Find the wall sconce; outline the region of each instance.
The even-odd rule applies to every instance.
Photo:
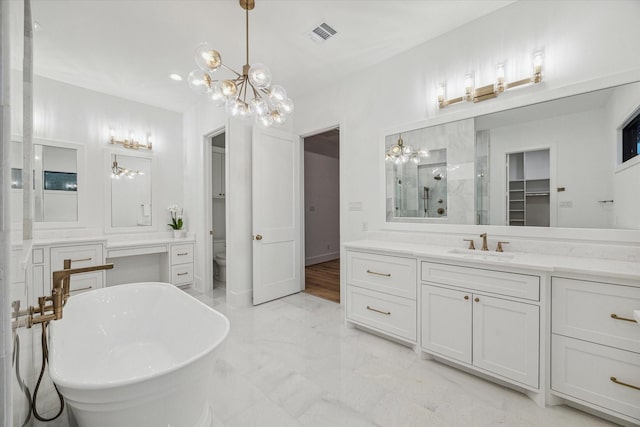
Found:
[[[138,150],[139,149],[145,149],[152,150],[152,140],[151,133],[147,133],[146,138],[146,142],[140,142],[135,140],[135,136],[134,132],[129,132],[129,137],[122,140],[116,139],[115,134],[115,130],[112,128],[110,128],[109,133],[109,144],[119,144],[126,148]]]
[[[495,98],[501,93],[507,90],[520,86],[530,84],[536,84],[542,82],[543,53],[541,50],[534,53],[532,61],[533,66],[532,75],[526,78],[512,82],[505,82],[505,66],[503,62],[496,66],[496,80],[494,84],[491,84],[474,89],[474,78],[472,74],[466,75],[464,81],[464,95],[456,98],[446,99],[446,85],[443,83],[438,86],[437,97],[439,108],[441,109],[449,105],[456,104],[465,101],[472,101],[475,103],[486,100]]]

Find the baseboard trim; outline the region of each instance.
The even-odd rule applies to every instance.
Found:
[[[329,261],[340,258],[340,253],[338,250],[337,252],[333,252],[312,257],[309,257],[305,259],[305,266],[313,265],[316,264]]]
[[[227,305],[233,308],[242,308],[251,307],[253,304],[253,291],[251,290],[239,291],[241,292],[229,290],[227,287],[226,296],[226,301]]]

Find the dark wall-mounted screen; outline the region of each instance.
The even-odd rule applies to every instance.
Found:
[[[77,191],[77,173],[60,172],[48,171],[44,171],[44,189],[47,190],[70,191]]]

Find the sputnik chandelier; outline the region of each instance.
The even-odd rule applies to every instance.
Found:
[[[116,156],[114,154],[114,160],[112,164],[112,170],[111,179],[120,179],[121,177],[125,177],[131,179],[138,175],[144,175],[143,171],[133,170],[123,167],[118,164]]]
[[[209,96],[216,106],[225,106],[227,114],[231,117],[247,119],[255,117],[256,122],[266,127],[283,124],[294,109],[294,103],[287,95],[285,89],[278,85],[271,85],[271,71],[262,63],[249,64],[249,11],[255,7],[255,0],[239,0],[240,6],[245,10],[246,18],[246,62],[242,69],[242,74],[226,66],[222,61],[220,53],[207,43],[201,43],[195,50],[195,61],[198,68],[190,73],[188,79],[189,86],[197,93]],[[221,67],[235,74],[235,78],[214,80],[213,75]]]
[[[421,148],[414,148],[410,146],[404,145],[404,141],[399,133],[398,139],[395,145],[391,146],[385,154],[385,161],[391,161],[397,164],[408,162],[410,160],[414,163],[419,163],[422,157],[429,157],[429,152]]]

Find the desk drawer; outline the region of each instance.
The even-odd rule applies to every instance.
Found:
[[[537,301],[540,299],[540,278],[536,276],[477,268],[427,262],[421,262],[421,280],[429,282],[461,287],[463,288]]]
[[[192,263],[193,259],[194,244],[183,244],[179,245],[171,245],[171,265],[179,264]]]
[[[193,282],[193,264],[187,264],[183,265],[178,265],[172,266],[171,271],[172,272],[171,279],[171,283],[175,285],[181,285],[191,283]]]
[[[416,270],[416,260],[414,259],[349,251],[347,254],[347,284],[369,289],[389,294],[412,299],[416,298],[417,279]]]
[[[552,365],[551,386],[553,390],[625,415],[640,420],[640,390],[613,382],[611,378],[615,378],[619,381],[640,388],[640,354],[635,353],[552,334]]]
[[[634,310],[640,310],[640,288],[580,280],[552,277],[552,332],[564,335],[640,353],[640,326],[634,321],[623,320],[619,318],[632,319]],[[617,320],[612,315],[619,316]]]
[[[102,245],[81,245],[77,246],[55,247],[50,248],[51,262],[51,272],[64,269],[64,259],[71,259],[71,268],[79,268],[93,266],[103,264],[103,250]],[[75,274],[70,277],[70,294],[73,295],[82,291],[86,291],[103,287],[103,283],[104,271],[96,271],[87,273]],[[51,276],[48,280],[51,286]]]
[[[353,286],[347,286],[347,319],[396,336],[415,342],[417,337],[416,326],[417,317],[415,300],[407,299]]]

